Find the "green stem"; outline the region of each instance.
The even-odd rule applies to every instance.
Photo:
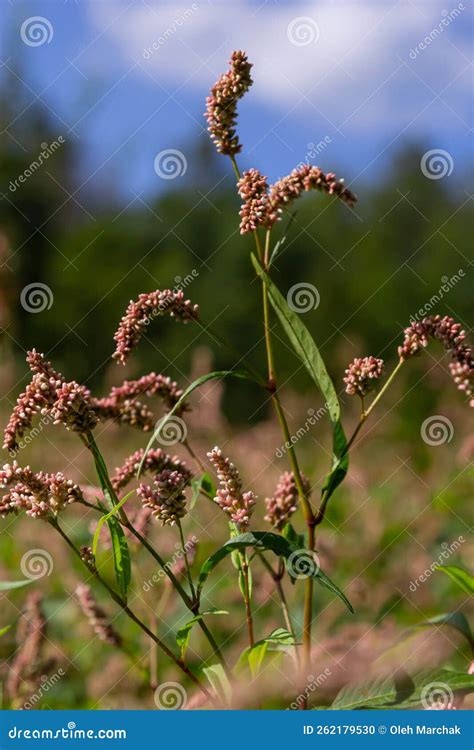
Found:
[[[89,572],[92,572],[97,581],[103,586],[114,601],[131,620],[166,654],[187,677],[203,692],[206,697],[214,702],[214,698],[200,681],[182,661],[177,657],[173,653],[147,626],[130,608],[122,597],[114,591],[100,575],[96,569],[92,570],[82,558],[81,553],[56,521],[51,520],[50,524],[61,536],[66,543],[72,550]]]
[[[347,443],[341,458],[348,454],[354,443],[359,433],[370,415],[391,384],[404,363],[404,360],[400,360],[390,375],[377,395],[366,410],[363,408],[357,425]],[[320,506],[315,517],[314,525],[317,526],[324,520],[325,513],[330,496],[327,491],[323,493]]]
[[[291,634],[295,643],[294,648],[294,653],[296,664],[300,666],[300,656],[298,648],[296,644],[296,634],[292,623],[288,605],[282,583],[282,579],[284,572],[284,567],[278,571],[275,571],[272,566],[267,560],[261,551],[257,550],[257,554],[266,569],[274,582],[277,593],[279,597],[284,620],[287,629]]]
[[[247,555],[245,551],[240,553],[241,567],[244,585],[244,599],[246,614],[246,619],[249,641],[250,647],[253,647],[255,643],[253,623],[250,598],[249,571]]]
[[[181,544],[184,556],[185,565],[186,573],[190,590],[192,600],[195,601],[196,595],[192,579],[188,556],[187,554],[186,545],[183,532],[181,523],[178,518],[177,523]]]
[[[131,533],[158,563],[187,607],[193,615],[199,615],[199,605],[195,598],[190,598],[172,571],[170,566],[165,561],[154,547],[149,543],[147,539],[138,532],[126,516],[125,519],[120,517],[120,522]],[[231,675],[229,668],[217,643],[205,622],[201,619],[198,623],[217,657],[225,670],[227,675]],[[95,505],[84,500],[80,502],[87,507],[102,513],[102,510]],[[116,501],[118,501],[114,492]]]
[[[268,289],[262,276],[263,298],[264,331],[267,356],[268,376],[268,382],[267,387],[270,393],[288,448],[288,454],[305,520],[307,526],[310,551],[314,551],[314,534],[315,516],[309,500],[306,496],[295,450],[292,444],[289,428],[277,390],[277,382],[271,337]],[[305,660],[305,668],[310,671],[312,609],[313,599],[313,577],[306,578],[305,587],[303,641],[303,649]],[[269,262],[270,240],[270,230],[267,230],[264,252],[262,250],[257,229],[254,234],[259,258],[266,270]],[[235,157],[231,156],[234,172],[239,180],[240,174]]]

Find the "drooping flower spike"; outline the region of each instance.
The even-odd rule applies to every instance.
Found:
[[[27,361],[33,374],[32,379],[26,389],[18,398],[4,433],[4,442],[3,447],[13,454],[19,449],[18,441],[32,425],[34,416],[40,413],[51,418],[54,424],[62,423],[68,430],[83,433],[94,428],[97,423],[98,419],[91,406],[90,390],[74,381],[67,382],[62,374],[54,370],[50,362],[46,361],[43,354],[33,350],[27,354]]]
[[[126,313],[122,319],[114,336],[116,347],[113,357],[121,364],[125,364],[128,357],[138,344],[146,328],[155,317],[166,315],[173,317],[178,321],[186,323],[190,320],[198,320],[198,306],[185,299],[183,290],[173,291],[166,289],[140,294],[136,301],[130,301]]]
[[[79,584],[76,589],[75,595],[82,611],[89,623],[92,629],[101,640],[106,643],[113,646],[120,647],[122,643],[121,637],[116,631],[110,623],[105,612],[100,606],[93,595],[91,588],[85,584]]]
[[[401,360],[406,360],[418,354],[426,347],[431,339],[439,340],[450,355],[452,360],[449,365],[450,373],[459,390],[465,393],[470,401],[470,406],[474,408],[474,359],[471,347],[465,343],[466,334],[461,325],[449,316],[434,315],[414,322],[404,330],[404,340],[398,351]]]
[[[178,471],[185,480],[186,484],[189,484],[192,474],[185,462],[180,459],[176,456],[171,456],[159,448],[149,450],[143,463],[142,474],[160,474],[165,468],[174,471]],[[118,492],[128,485],[136,476],[145,452],[144,449],[140,449],[127,458],[122,466],[117,468],[111,480],[115,491]]]
[[[241,235],[253,231],[260,226],[271,228],[290,204],[306,191],[314,190],[336,196],[349,206],[355,205],[356,197],[344,184],[344,180],[337,180],[335,173],[324,173],[319,167],[305,165],[295,169],[287,176],[279,180],[269,187],[265,177],[256,169],[251,169],[244,173],[238,183],[239,196],[244,200],[240,212],[241,219],[240,228]]]
[[[91,399],[91,405],[100,421],[112,420],[120,424],[125,424],[137,427],[144,431],[150,431],[156,422],[156,418],[148,406],[142,403],[138,398],[144,396],[149,397],[158,396],[163,402],[166,408],[170,410],[175,406],[184,393],[170,377],[152,372],[136,380],[125,380],[121,386],[113,387],[108,396]],[[191,408],[185,401],[175,413],[178,417]]]
[[[72,502],[81,502],[83,498],[82,492],[79,486],[65,477],[63,473],[49,474],[42,472],[33,472],[29,466],[22,468],[14,461],[11,465],[6,463],[0,471],[0,488],[8,491],[0,498],[0,515],[4,515],[22,510],[32,517],[46,519],[56,517],[59,512]]]

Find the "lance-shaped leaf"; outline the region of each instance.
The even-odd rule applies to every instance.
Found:
[[[131,563],[127,540],[125,534],[121,525],[114,515],[108,518],[107,523],[111,538],[114,565],[116,577],[120,592],[123,598],[127,600],[127,591],[131,581]]]
[[[331,706],[331,710],[382,709],[411,709],[421,706],[428,708],[444,707],[437,704],[438,700],[447,704],[456,693],[465,694],[474,691],[474,675],[444,669],[411,677],[402,669],[395,677],[383,678],[348,686],[342,689]]]
[[[440,566],[436,566],[436,569],[442,571],[447,575],[464,591],[474,597],[474,577],[465,570],[457,566],[448,566],[442,565]]]
[[[0,582],[0,592],[13,590],[28,585],[32,583],[34,579],[23,579],[25,580],[13,581],[4,581]]]
[[[225,615],[229,613],[224,610],[220,610],[213,608],[197,615],[190,620],[182,627],[177,631],[176,638],[176,642],[180,650],[182,661],[184,659],[189,642],[193,626],[207,615]]]
[[[222,560],[236,551],[251,547],[261,551],[272,551],[278,556],[287,560],[296,553],[311,555],[310,551],[302,550],[296,550],[283,536],[270,532],[247,532],[230,539],[203,563],[199,575],[197,586],[197,592],[199,596],[209,575]],[[316,565],[308,570],[308,576],[312,576],[318,584],[329,589],[341,599],[351,612],[355,612],[348,599],[332,580]]]
[[[268,275],[262,268],[256,257],[252,253],[252,261],[256,271],[264,283],[268,291],[269,298],[283,328],[295,351],[325,399],[326,408],[333,427],[333,461],[331,469],[323,487],[323,491],[328,499],[347,474],[349,459],[346,449],[347,444],[343,428],[340,419],[340,406],[336,391],[314,339],[301,319],[301,315],[291,309],[286,300]]]

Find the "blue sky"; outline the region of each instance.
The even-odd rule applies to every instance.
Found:
[[[191,143],[202,134],[204,101],[210,86],[225,68],[232,49],[245,48],[254,64],[254,85],[240,107],[240,130],[246,149],[241,161],[244,166],[255,165],[274,180],[308,157],[325,169],[338,171],[349,183],[378,182],[406,142],[418,142],[428,149],[444,149],[453,158],[453,180],[463,172],[472,152],[472,113],[470,109],[472,21],[468,2],[334,2],[248,2],[244,0],[182,2],[99,0],[39,0],[5,3],[0,21],[1,59],[8,67],[21,60],[20,74],[27,104],[37,98],[48,107],[56,133],[77,144],[81,155],[81,177],[85,189],[119,191],[125,200],[134,193],[152,194],[169,186],[154,170],[155,155],[166,149],[177,149],[191,159]],[[47,40],[36,46],[24,42],[20,28],[33,16],[41,16]],[[311,157],[311,143],[320,144],[317,155]],[[19,121],[30,112],[18,112]],[[190,171],[181,178],[186,184]]]

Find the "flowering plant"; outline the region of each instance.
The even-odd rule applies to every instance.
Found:
[[[353,608],[345,593],[320,567],[316,551],[316,531],[325,518],[329,502],[347,475],[351,450],[361,430],[405,363],[424,349],[432,339],[440,341],[450,356],[449,369],[456,385],[474,405],[474,359],[462,327],[450,317],[430,316],[405,328],[397,363],[385,380],[385,362],[374,356],[356,357],[347,368],[343,379],[347,394],[360,398],[360,418],[350,436],[346,438],[338,395],[314,339],[295,308],[280,292],[270,275],[285,238],[274,240],[280,221],[303,194],[312,191],[335,197],[351,211],[358,198],[335,174],[310,165],[299,167],[272,185],[255,167],[241,173],[236,160],[242,149],[237,130],[237,104],[252,86],[251,65],[243,51],[233,52],[229,69],[213,86],[205,109],[209,132],[218,152],[230,158],[241,202],[240,234],[252,234],[256,252],[250,258],[262,288],[263,328],[268,370],[263,376],[242,356],[243,368],[211,372],[192,382],[184,391],[167,376],[153,372],[113,387],[107,397],[94,397],[86,386],[68,380],[35,349],[26,356],[32,379],[15,406],[5,430],[4,447],[13,459],[0,472],[1,487],[0,514],[16,514],[21,511],[50,525],[81,563],[90,579],[97,582],[122,611],[170,661],[210,706],[232,706],[232,690],[243,668],[257,675],[265,660],[276,655],[293,658],[297,686],[315,671],[312,643],[315,584],[327,588],[352,612]],[[267,529],[254,529],[253,514],[260,501],[224,449],[215,445],[204,458],[197,455],[188,437],[185,420],[194,390],[211,379],[239,377],[254,383],[272,403],[285,441],[289,463],[274,491],[265,501]],[[302,472],[283,404],[273,345],[274,317],[326,403],[334,453],[318,499],[315,487]],[[51,474],[18,465],[17,457],[19,441],[39,414],[75,433],[90,453],[96,471],[101,494],[93,503],[80,486],[61,473]],[[141,618],[128,601],[134,543],[148,552],[189,614],[189,621],[176,634],[174,648]],[[209,628],[209,618],[224,611],[201,609],[204,585],[218,565],[229,556],[235,566],[242,598],[249,645],[233,665]],[[201,326],[199,306],[184,298],[183,292],[166,289],[144,293],[130,303],[115,333],[115,361],[123,366],[134,352],[151,320],[168,315],[181,323]],[[227,516],[230,538],[203,562],[196,577],[196,544],[185,540],[184,527],[189,506],[199,495],[218,506]],[[111,474],[98,444],[98,426],[110,421],[151,433],[149,443],[129,457]],[[252,581],[258,564],[272,577],[281,608],[282,627],[269,634],[256,634],[252,605]],[[82,611],[99,637],[106,643],[127,653],[125,641],[112,625],[86,582],[75,591]],[[81,505],[98,515],[90,543],[79,548],[67,533],[60,518],[71,504]],[[179,535],[180,558],[170,565],[149,537],[150,524],[174,527]],[[193,626],[198,625],[207,640],[216,663],[198,670],[189,665],[186,654]],[[100,569],[97,556],[104,524],[108,530],[117,583],[112,586]],[[190,457],[188,462],[155,446],[171,428],[182,432],[179,436]],[[288,607],[285,581],[304,586],[304,609],[302,625]],[[36,598],[29,605],[34,626],[28,637],[37,662],[44,621]],[[470,676],[453,673],[450,684],[461,691],[473,684]],[[157,398],[164,404],[165,415],[157,422],[148,402]],[[307,708],[309,695],[300,692],[296,707]],[[306,531],[297,530],[295,518],[301,510]],[[28,660],[23,652],[15,668],[20,673]],[[420,686],[411,695],[411,705],[419,704]],[[11,698],[18,692],[17,680],[10,680]],[[135,479],[138,483],[136,490],[123,494]],[[378,386],[378,391],[369,403],[367,399]],[[376,695],[373,705],[384,706]]]

